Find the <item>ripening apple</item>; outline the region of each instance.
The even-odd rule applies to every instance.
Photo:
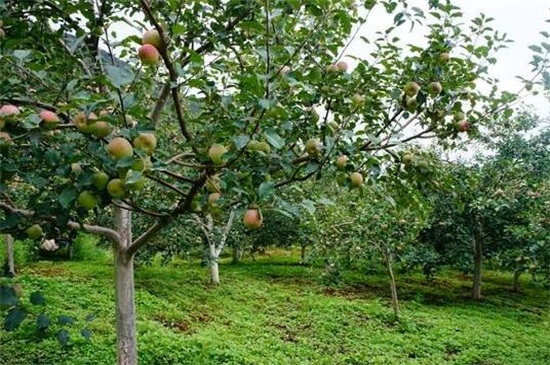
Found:
[[[108,183],[109,179],[109,177],[105,172],[101,171],[96,171],[92,176],[92,183],[95,188],[99,190],[104,190],[106,187]]]
[[[35,224],[26,229],[25,232],[29,239],[30,238],[31,240],[35,240],[43,236],[43,231],[41,225]]]
[[[133,156],[133,148],[129,141],[121,137],[117,137],[110,141],[107,147],[107,150],[109,154],[113,159],[118,160],[122,158],[129,157]]]
[[[208,197],[208,205],[212,206],[213,205],[214,205],[217,200],[221,197],[221,194],[216,192],[214,193],[210,193]]]
[[[466,119],[466,118],[465,114],[461,112],[458,112],[453,115],[454,122],[455,121],[461,121]]]
[[[338,69],[338,71],[342,72],[346,72],[348,70],[348,66],[347,62],[343,61],[339,61],[336,65]]]
[[[47,110],[42,110],[39,114],[40,118],[43,120],[45,127],[49,129],[53,129],[58,126],[59,121],[60,121],[58,116],[54,112]]]
[[[455,127],[456,125],[456,129],[460,132],[465,132],[469,130],[469,124],[466,120],[463,120],[456,122]]]
[[[5,143],[7,144],[12,142],[12,139],[10,135],[6,132],[0,132],[0,143]]]
[[[412,97],[416,96],[419,91],[420,91],[420,87],[416,82],[412,82],[412,81],[407,83],[404,89],[404,92],[407,96]]]
[[[406,100],[406,108],[409,112],[413,113],[418,109],[419,105],[417,100],[416,97],[407,97]]]
[[[443,63],[447,63],[450,59],[450,54],[446,52],[439,54],[439,60],[443,62]]]
[[[138,52],[138,56],[141,61],[144,65],[155,65],[159,62],[160,56],[160,55],[157,49],[157,48],[150,44],[146,44],[139,47]]]
[[[339,72],[339,68],[336,64],[332,64],[327,67],[327,72],[330,73],[335,73]]]
[[[414,156],[412,153],[408,152],[405,152],[402,157],[402,161],[405,165],[409,165],[413,162]]]
[[[346,166],[349,159],[348,156],[344,155],[340,155],[336,160],[336,165],[338,169],[343,170]]]
[[[265,153],[268,154],[271,152],[271,147],[268,142],[263,141],[261,142],[259,142],[257,146],[257,150]]]
[[[259,144],[260,142],[256,140],[250,140],[246,146],[247,150],[252,151],[258,151],[259,149]]]
[[[162,41],[161,37],[159,33],[156,29],[150,29],[143,34],[142,39],[142,44],[144,45],[148,44],[153,46],[157,49],[161,49],[163,44]]]
[[[71,167],[71,172],[75,174],[80,174],[82,172],[82,168],[80,164],[81,163],[72,163],[70,167]]]
[[[259,209],[257,208],[251,208],[246,211],[243,217],[243,221],[244,225],[247,229],[259,229],[262,224],[263,218]]]
[[[157,145],[157,139],[154,134],[150,133],[141,133],[134,139],[133,144],[135,148],[143,151],[149,155],[152,155]]]
[[[210,158],[215,165],[219,165],[223,164],[223,156],[227,151],[226,147],[220,144],[214,144],[208,149],[208,154]]]
[[[434,81],[435,82],[431,82],[428,86],[428,91],[430,94],[430,95],[434,97],[440,94],[442,90],[442,86],[441,83]]]
[[[137,171],[142,171],[149,170],[152,166],[152,164],[150,156],[145,156],[145,157],[137,159],[133,162],[131,166],[130,166],[132,170]]]
[[[89,122],[96,119],[97,119],[94,113],[90,113],[87,117],[84,112],[80,112],[74,117],[73,122],[78,130],[82,133],[91,133],[90,125],[94,122]]]
[[[423,169],[427,169],[429,165],[427,161],[425,160],[420,160],[417,164],[418,168]]]
[[[1,27],[0,29],[0,39],[3,39],[5,36],[5,32]]]
[[[89,130],[94,137],[98,138],[102,138],[106,137],[110,134],[112,129],[110,123],[109,123],[105,121],[99,121],[94,123],[89,126]]]
[[[110,180],[107,185],[107,191],[110,196],[115,199],[121,199],[125,197],[126,195],[126,189],[124,183],[121,179],[117,178]]]
[[[353,188],[359,188],[363,186],[364,179],[363,178],[362,174],[358,172],[354,172],[349,175],[351,186]]]
[[[91,210],[97,206],[98,204],[98,200],[97,198],[92,192],[88,191],[82,191],[79,195],[77,199],[77,204],[87,210]]]
[[[364,96],[359,94],[354,94],[351,98],[351,100],[354,106],[359,106],[363,104],[365,100]]]
[[[13,105],[7,104],[0,107],[0,118],[4,118],[11,117],[18,115],[20,112],[19,108]]]
[[[322,149],[322,145],[319,139],[315,138],[312,138],[307,141],[305,145],[306,153],[310,156],[316,156],[320,153]]]

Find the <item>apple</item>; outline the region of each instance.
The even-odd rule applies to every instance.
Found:
[[[260,142],[256,140],[250,140],[246,147],[247,147],[247,150],[252,151],[258,151],[259,149],[259,144]]]
[[[245,213],[243,217],[243,221],[244,225],[247,229],[259,229],[262,224],[263,218],[258,208],[249,208]]]
[[[94,113],[90,113],[87,117],[84,112],[80,112],[74,117],[73,122],[78,130],[82,133],[91,133],[91,129],[90,127],[93,123],[92,121],[97,119],[96,115]]]
[[[332,64],[327,67],[327,72],[330,73],[335,73],[339,72],[339,68],[336,64]]]
[[[208,149],[208,154],[210,158],[215,165],[219,165],[223,164],[223,156],[227,151],[226,147],[220,144],[214,144]]]
[[[349,179],[350,177],[351,187],[354,188],[359,188],[363,186],[364,179],[363,178],[362,174],[361,174],[358,172],[354,172],[350,174]]]
[[[259,142],[257,146],[257,150],[265,153],[268,154],[271,152],[271,147],[268,142],[263,141],[261,142]]]
[[[80,163],[72,163],[70,167],[71,167],[71,172],[75,174],[79,174],[83,171],[82,170]]]
[[[422,160],[418,162],[417,166],[421,169],[427,169],[429,165],[427,161],[423,160]]]
[[[26,229],[25,232],[27,235],[31,240],[35,240],[41,237],[42,237],[43,233],[42,227],[40,225],[36,224],[34,224]]]
[[[348,70],[348,66],[347,62],[343,61],[339,61],[336,65],[338,69],[338,71],[342,72],[346,72]]]
[[[79,194],[79,195],[77,199],[77,203],[82,207],[87,210],[91,210],[97,206],[98,205],[98,201],[97,197],[91,192],[89,191],[84,191]]]
[[[351,98],[353,105],[358,106],[362,105],[363,104],[365,100],[364,96],[363,96],[359,94],[354,94]]]
[[[150,133],[141,133],[134,139],[133,144],[135,148],[143,151],[149,155],[152,155],[157,145],[157,139],[154,134]]]
[[[126,189],[122,180],[118,178],[117,178],[110,180],[107,185],[107,191],[110,196],[115,199],[121,199],[125,197],[126,195]]]
[[[213,205],[214,205],[217,200],[221,197],[221,194],[216,192],[214,193],[210,193],[208,197],[208,205],[212,206]]]
[[[343,170],[346,166],[349,159],[348,156],[344,155],[340,155],[336,160],[336,165],[338,169]]]
[[[305,145],[306,151],[306,153],[310,156],[316,156],[321,152],[322,148],[322,144],[321,144],[319,139],[315,138],[312,138],[307,141]]]
[[[0,39],[3,39],[5,36],[5,32],[1,27],[0,29]]]
[[[413,162],[414,156],[412,153],[408,152],[405,152],[402,157],[402,161],[405,165],[409,165]]]
[[[163,43],[159,32],[155,29],[150,29],[143,34],[142,39],[142,44],[144,45],[148,44],[154,46],[157,50],[162,48]]]
[[[419,91],[420,91],[420,87],[416,82],[412,82],[412,81],[407,83],[404,89],[404,92],[407,96],[412,97],[416,96]]]
[[[98,138],[102,138],[106,137],[110,134],[112,129],[110,124],[107,122],[103,121],[99,121],[94,123],[89,126],[89,130],[94,137]]]
[[[466,119],[466,118],[465,114],[461,112],[456,112],[458,113],[455,113],[453,117],[454,121],[461,121]]]
[[[409,112],[414,113],[417,109],[419,105],[417,101],[416,97],[407,97],[406,100],[406,108]]]
[[[39,114],[40,118],[44,121],[44,125],[49,129],[51,129],[55,128],[58,124],[60,120],[58,116],[53,112],[48,110],[42,110]]]
[[[18,115],[20,112],[19,108],[13,105],[7,104],[0,107],[0,118],[11,117]]]
[[[428,86],[428,91],[430,94],[430,95],[434,97],[440,94],[442,90],[442,86],[441,83],[434,81],[435,82],[431,82]]]
[[[157,49],[157,48],[150,44],[146,44],[139,47],[138,52],[138,56],[141,61],[144,65],[155,65],[159,62],[160,56],[160,55]]]
[[[469,123],[465,120],[461,120],[463,121],[457,121],[455,125],[457,130],[460,132],[465,132],[469,130]]]
[[[96,171],[92,176],[92,183],[95,188],[99,190],[104,190],[106,187],[109,180],[109,177],[105,172],[101,171]]]
[[[152,166],[152,164],[150,156],[145,156],[145,157],[137,159],[132,163],[131,168],[132,170],[136,171],[140,171],[149,170]]]
[[[443,62],[443,63],[447,63],[450,59],[450,54],[446,52],[444,52],[439,55],[439,60]]]
[[[122,158],[129,157],[133,156],[133,148],[129,141],[121,137],[117,137],[110,141],[107,147],[107,150],[109,154],[113,159],[118,160]]]
[[[12,142],[11,136],[6,132],[0,132],[0,143],[5,143],[7,144]]]

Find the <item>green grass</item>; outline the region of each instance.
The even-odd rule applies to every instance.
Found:
[[[520,294],[509,293],[509,276],[488,272],[485,277],[485,299],[478,304],[469,300],[469,278],[449,271],[430,284],[418,275],[400,276],[399,281],[403,318],[398,324],[392,321],[386,278],[382,276],[368,276],[357,273],[346,273],[344,286],[328,289],[320,285],[320,269],[298,266],[294,258],[279,255],[237,265],[221,264],[222,286],[209,286],[207,269],[176,262],[167,268],[139,267],[136,273],[139,355],[141,365],[171,364],[209,365],[230,364],[271,365],[280,364],[347,364],[516,365],[550,365],[549,293],[525,280]],[[111,264],[85,261],[81,262],[42,262],[25,267],[18,278],[25,290],[24,301],[33,290],[41,290],[46,294],[48,314],[70,314],[77,319],[71,330],[73,345],[67,349],[61,348],[52,332],[45,340],[37,341],[29,322],[17,333],[0,332],[0,365],[44,364],[115,364],[115,350],[113,269]],[[90,312],[98,317],[89,324],[93,334],[91,342],[85,342],[78,334]]]

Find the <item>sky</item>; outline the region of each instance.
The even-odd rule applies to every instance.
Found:
[[[500,50],[497,54],[498,63],[491,66],[491,76],[499,80],[500,88],[512,92],[519,90],[522,86],[521,82],[515,77],[519,75],[526,77],[532,75],[530,63],[533,53],[527,46],[540,43],[543,39],[539,32],[544,31],[550,32],[550,24],[544,21],[550,18],[550,0],[452,0],[453,4],[460,7],[464,14],[465,24],[482,13],[495,19],[492,24],[493,28],[507,34],[509,39],[515,40],[507,49]],[[369,16],[367,24],[361,28],[359,34],[371,38],[375,31],[387,28],[392,23],[394,14],[387,15],[381,6]],[[525,102],[532,105],[540,115],[550,117],[550,103],[542,95],[537,97],[528,97]],[[422,41],[423,35],[421,28],[416,26],[412,33],[409,26],[404,26],[398,35],[408,43],[417,43]],[[346,54],[360,55],[365,53],[365,44],[357,37],[350,45]],[[427,0],[408,0],[409,7],[416,6],[427,10]],[[550,39],[545,41],[550,44]]]

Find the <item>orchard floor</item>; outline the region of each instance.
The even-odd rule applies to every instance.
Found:
[[[402,320],[393,323],[388,297],[386,277],[356,274],[345,276],[344,284],[329,290],[320,283],[320,269],[298,266],[295,258],[279,255],[237,265],[221,264],[222,285],[218,287],[208,285],[207,269],[180,264],[167,267],[139,267],[136,271],[137,302],[140,364],[147,365],[238,365],[373,364],[396,365],[406,364],[457,365],[550,365],[550,297],[548,291],[529,283],[525,276],[520,294],[509,293],[510,278],[504,274],[486,273],[483,300],[478,303],[469,300],[470,277],[448,272],[428,284],[421,275],[400,276],[398,286],[402,301]],[[34,338],[34,324],[30,320],[16,333],[0,332],[0,365],[46,365],[106,365],[115,363],[115,343],[113,269],[109,263],[93,262],[42,262],[22,268],[18,280],[24,288],[23,300],[28,303],[31,291],[40,290],[46,295],[45,313],[54,318],[63,313],[76,319],[70,327],[71,346],[65,349],[60,346],[53,331],[42,342]],[[86,342],[79,333],[87,325],[92,332],[91,342]],[[85,317],[94,313],[95,319],[87,324]],[[38,309],[28,304],[37,314]]]

